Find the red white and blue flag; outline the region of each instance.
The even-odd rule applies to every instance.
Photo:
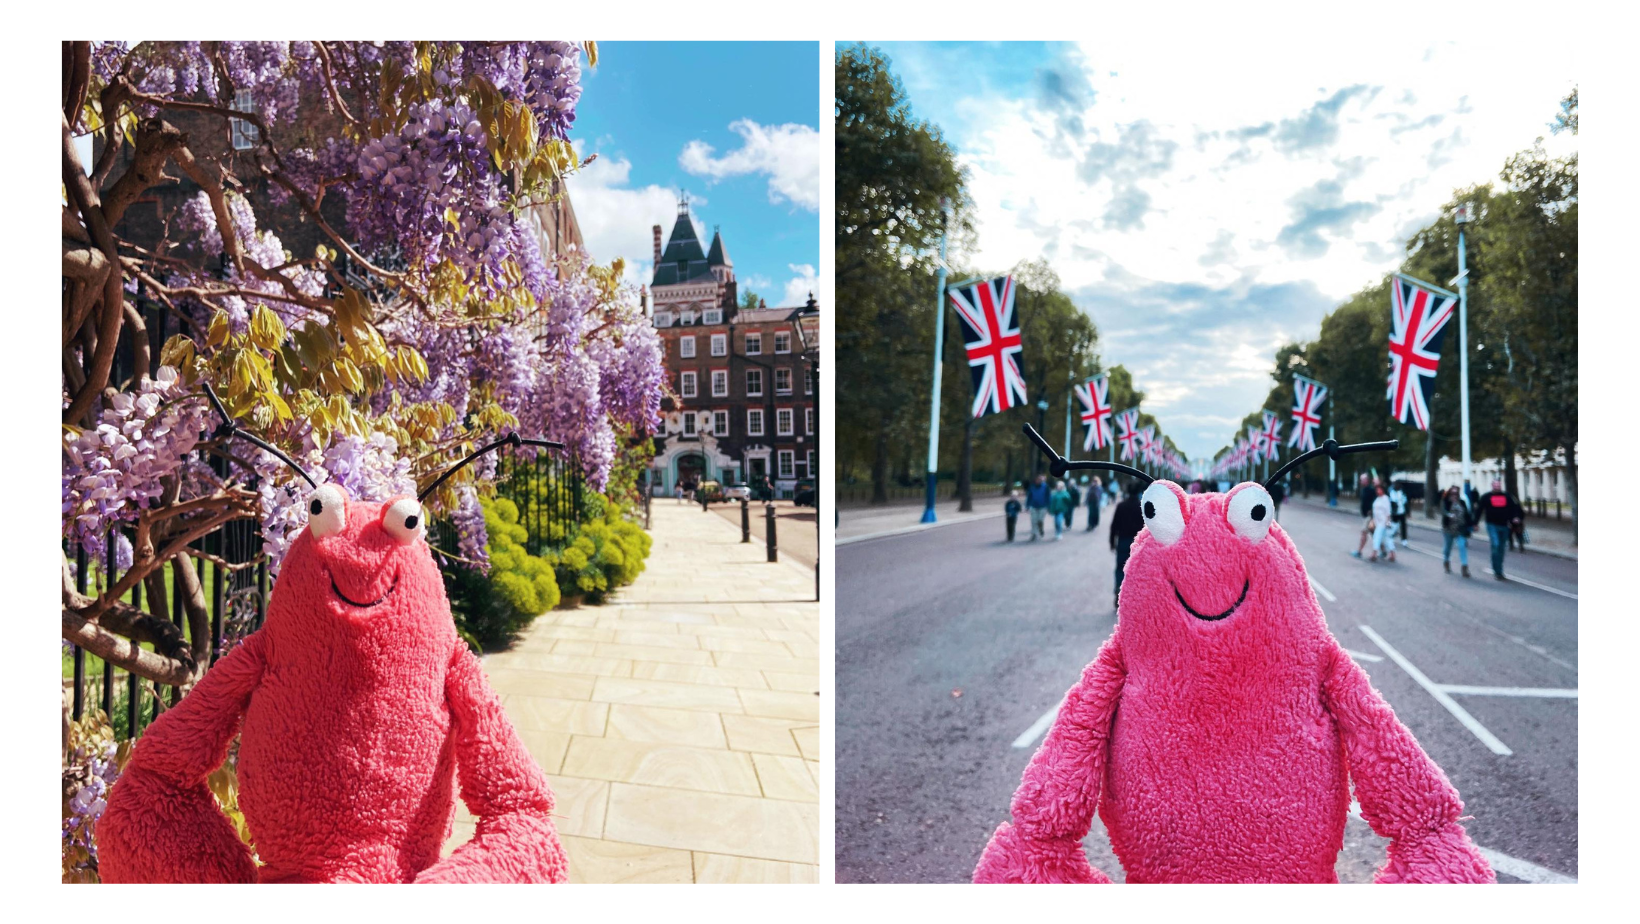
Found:
[[[1389,337],[1390,368],[1387,391],[1392,417],[1422,430],[1428,430],[1430,417],[1429,403],[1433,394],[1442,338],[1456,311],[1457,298],[1439,294],[1398,275],[1392,281],[1392,327]]]
[[[949,294],[960,321],[975,391],[971,414],[976,418],[992,413],[999,413],[1027,402],[1025,384],[1019,365],[1022,343],[1021,333],[1014,315],[1015,287],[1012,277],[1008,276],[951,289]]]
[[[1267,410],[1263,410],[1263,424],[1264,458],[1269,461],[1278,461],[1281,442],[1281,424],[1277,413]]]
[[[1117,416],[1118,432],[1116,439],[1120,449],[1119,456],[1120,460],[1126,461],[1137,458],[1139,434],[1137,428],[1138,408],[1131,408]]]
[[[1083,450],[1090,451],[1105,448],[1111,441],[1111,424],[1112,410],[1108,395],[1109,382],[1105,373],[1089,379],[1085,384],[1075,387],[1076,394],[1081,403],[1081,420],[1087,429]]]
[[[1139,432],[1139,452],[1142,459],[1146,464],[1154,464],[1156,457],[1156,452],[1160,445],[1155,441],[1154,425],[1149,425]]]
[[[1255,464],[1263,458],[1264,452],[1265,435],[1262,429],[1255,425],[1247,426],[1249,455],[1247,461]]]
[[[1316,437],[1320,422],[1320,409],[1327,396],[1328,388],[1315,381],[1295,373],[1294,382],[1295,404],[1292,410],[1293,428],[1287,444],[1302,453],[1316,448]]]

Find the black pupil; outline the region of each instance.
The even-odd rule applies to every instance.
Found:
[[[1262,521],[1266,514],[1266,509],[1264,505],[1258,504],[1253,507],[1251,511],[1251,516],[1254,521]]]
[[[317,515],[321,513],[323,508],[321,501],[315,497],[310,503],[310,515]]]
[[[1155,517],[1155,509],[1153,503],[1149,501],[1146,501],[1143,509],[1146,519]]]
[[[405,523],[406,528],[411,529],[415,529],[420,519],[415,515],[411,515],[406,518]],[[1263,514],[1259,514],[1260,518]]]

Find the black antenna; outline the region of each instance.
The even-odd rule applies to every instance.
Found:
[[[1329,438],[1319,447],[1296,457],[1283,465],[1263,483],[1267,490],[1289,471],[1317,456],[1324,455],[1335,461],[1342,455],[1363,452],[1392,451],[1398,448],[1400,441],[1394,440],[1346,445],[1340,445],[1333,439]]]
[[[312,488],[317,489],[317,484],[307,473],[288,456],[277,448],[252,434],[240,429],[228,414],[209,384],[205,383],[204,390],[207,398],[223,421],[212,434],[212,439],[218,439],[236,436],[252,443],[276,456],[305,480]]]
[[[525,445],[538,446],[551,449],[564,449],[565,445],[560,442],[538,439],[522,438],[514,431],[510,431],[507,435],[498,440],[479,449],[445,471],[430,485],[418,494],[417,501],[423,501],[453,475],[466,465],[483,455],[505,445],[509,445],[515,448]]]
[[[1067,471],[1088,470],[1108,470],[1128,475],[1141,480],[1146,487],[1155,480],[1140,470],[1120,463],[1099,461],[1069,461],[1060,456],[1041,436],[1031,425],[1025,424],[1023,428],[1025,433],[1050,460],[1049,469],[1055,478],[1062,477]]]

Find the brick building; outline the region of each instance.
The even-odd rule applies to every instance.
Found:
[[[671,388],[677,397],[663,403],[663,433],[656,434],[657,454],[652,463],[651,482],[659,493],[671,494],[680,483],[704,478],[732,484],[769,478],[779,496],[790,497],[798,480],[810,478],[818,464],[814,385],[797,330],[797,317],[820,310],[812,296],[805,306],[745,309],[739,307],[733,265],[718,231],[703,252],[685,201],[680,202],[677,219],[663,250],[660,225],[654,226],[654,273],[647,292],[648,304],[665,349],[665,361]]]

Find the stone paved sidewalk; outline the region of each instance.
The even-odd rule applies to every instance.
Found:
[[[762,543],[740,544],[739,529],[694,507],[656,503],[652,512],[653,548],[644,574],[604,605],[552,611],[537,619],[511,650],[484,657],[485,670],[526,745],[546,772],[558,800],[556,822],[567,851],[572,882],[816,882],[818,866],[819,683],[818,605],[812,601],[813,574],[785,561],[767,564]],[[473,818],[460,808],[447,852],[473,836]]]

